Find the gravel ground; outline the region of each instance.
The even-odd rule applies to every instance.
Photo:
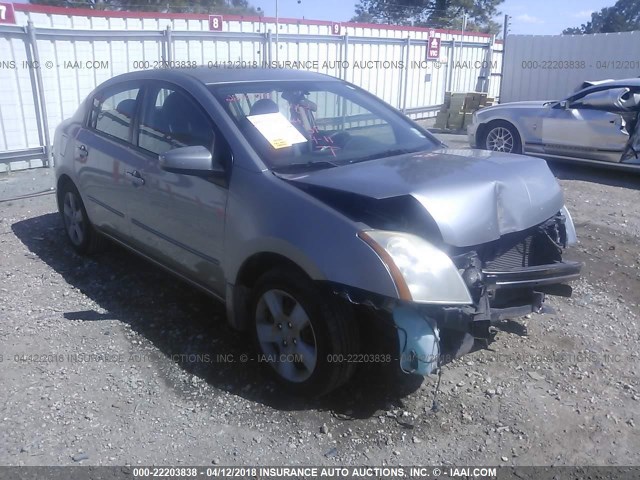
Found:
[[[478,351],[444,367],[437,413],[431,410],[436,377],[427,378],[422,384],[389,384],[365,372],[344,388],[317,402],[284,397],[254,364],[237,361],[247,350],[245,338],[226,327],[222,306],[116,246],[90,260],[75,255],[65,241],[52,194],[0,203],[0,356],[0,465],[244,464],[249,465],[333,464],[376,465],[448,464],[517,465],[640,465],[639,309],[640,297],[640,212],[638,208],[640,176],[576,167],[552,166],[562,184],[581,240],[569,256],[586,262],[584,277],[575,284],[574,298],[549,300],[556,313],[507,323],[490,350]],[[0,176],[0,199],[40,191],[51,186],[53,173],[43,169]],[[443,135],[454,146],[465,147],[464,137]],[[219,356],[234,355],[236,362],[222,363]]]

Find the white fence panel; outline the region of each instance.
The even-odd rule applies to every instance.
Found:
[[[39,134],[35,92],[31,76],[32,72],[27,65],[32,60],[28,55],[28,42],[26,34],[18,28],[10,28],[11,33],[0,37],[0,51],[4,53],[0,59],[0,85],[2,85],[2,100],[0,104],[0,152],[16,151],[20,152],[17,156],[25,159],[16,161],[16,168],[25,168],[43,166],[43,158],[34,158],[42,155],[43,139]],[[0,171],[2,171],[2,164],[0,159]]]
[[[210,32],[207,15],[93,11],[16,3],[16,22],[24,27],[30,21],[34,24],[40,63],[39,69],[24,67],[29,49],[28,36],[22,27],[0,27],[0,47],[5,54],[3,60],[15,62],[16,68],[0,68],[0,81],[5,91],[0,108],[0,171],[5,171],[8,160],[12,169],[42,166],[47,153],[42,107],[38,106],[37,74],[41,74],[48,132],[51,140],[58,124],[73,114],[82,100],[94,88],[105,80],[121,73],[152,67],[162,60],[193,61],[199,64],[236,61],[260,65],[269,60],[281,66],[284,61],[313,62],[309,69],[353,82],[415,118],[436,115],[447,89],[464,90],[488,89],[491,95],[498,87],[499,77],[495,76],[501,48],[487,35],[462,35],[455,31],[342,23],[340,35],[331,35],[332,22],[303,20],[280,19],[276,44],[276,24],[273,18],[224,17],[222,32]],[[438,35],[443,43],[440,61],[425,61],[428,35]],[[498,61],[488,73],[481,63],[490,56]],[[384,66],[369,63],[384,60]],[[486,73],[489,82],[479,81]]]

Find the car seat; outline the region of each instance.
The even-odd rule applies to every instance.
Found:
[[[273,100],[264,98],[257,101],[252,105],[250,109],[249,116],[255,115],[259,115],[271,113],[279,113],[279,107]]]

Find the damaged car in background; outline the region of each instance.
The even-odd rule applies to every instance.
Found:
[[[623,80],[608,80],[582,83],[576,92],[562,101],[528,101],[507,103],[484,108],[474,113],[467,131],[471,146],[500,152],[529,154],[557,160],[567,160],[619,169],[640,171],[640,77]]]
[[[545,310],[545,295],[571,296],[570,281],[578,278],[582,264],[563,259],[564,249],[576,241],[576,233],[559,185],[543,160],[494,152],[449,149],[421,127],[369,93],[347,82],[315,73],[281,70],[221,70],[203,68],[184,70],[139,71],[110,79],[89,95],[74,116],[57,127],[54,145],[58,205],[70,244],[81,254],[98,250],[107,238],[132,250],[226,303],[229,324],[251,338],[264,367],[283,385],[295,393],[322,395],[348,381],[361,361],[377,361],[367,337],[376,321],[388,326],[393,340],[388,355],[404,373],[424,376],[437,371],[443,363],[470,352],[476,343],[493,341],[499,321]]]

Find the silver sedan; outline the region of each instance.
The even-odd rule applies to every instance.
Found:
[[[577,91],[561,101],[530,101],[507,103],[484,108],[474,113],[467,131],[471,146],[500,152],[529,154],[552,159],[575,161],[607,166],[620,169],[640,170],[640,77],[624,80],[593,82],[586,82]]]
[[[288,390],[317,396],[346,383],[358,364],[392,365],[407,374],[425,375],[434,372],[445,362],[471,351],[477,341],[486,344],[494,339],[500,320],[544,311],[544,295],[571,295],[567,282],[578,277],[582,264],[562,260],[563,249],[577,240],[559,185],[543,160],[475,150],[450,150],[424,129],[367,92],[341,80],[308,72],[277,70],[221,70],[200,68],[187,70],[139,71],[110,79],[90,94],[74,116],[57,127],[54,144],[58,206],[70,244],[80,253],[91,254],[111,239],[226,303],[228,323],[248,333],[255,348],[254,363],[263,365]],[[373,346],[390,339],[391,345]]]

